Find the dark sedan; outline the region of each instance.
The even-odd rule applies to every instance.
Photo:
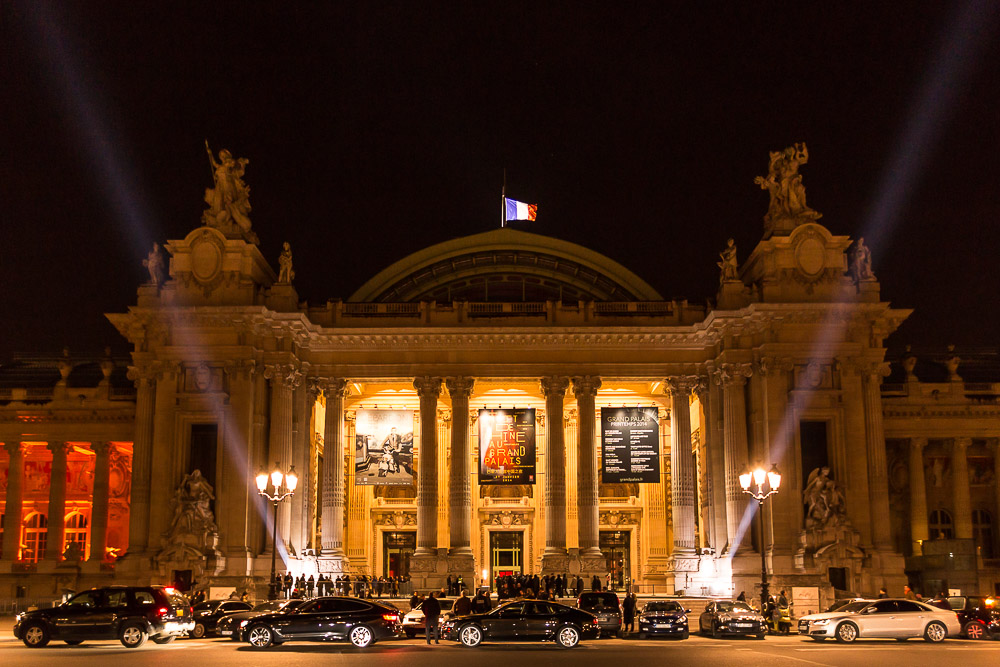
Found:
[[[976,596],[950,596],[936,598],[926,602],[930,605],[955,612],[962,627],[962,633],[966,638],[975,640],[986,639],[1000,639],[1000,610],[995,599]]]
[[[576,647],[582,638],[595,639],[600,635],[599,621],[594,614],[549,601],[519,600],[505,604],[490,612],[465,616],[445,621],[441,627],[442,639],[457,641],[467,647],[475,647],[487,640],[498,641],[553,641],[562,648]]]
[[[344,597],[320,597],[307,602],[293,613],[286,614],[280,613],[265,614],[249,620],[242,637],[254,648],[264,648],[290,641],[350,641],[355,647],[365,648],[380,640],[397,636],[401,631],[399,611],[390,605],[372,600]]]
[[[243,641],[242,631],[252,618],[269,613],[290,613],[306,602],[301,599],[292,599],[290,600],[277,600],[265,602],[257,605],[250,611],[243,611],[226,615],[219,620],[217,626],[217,632],[220,636],[229,637],[236,641]]]
[[[677,601],[649,601],[638,616],[639,634],[639,639],[644,639],[649,636],[661,635],[678,637],[686,640],[689,636],[689,629],[687,613],[691,610],[683,608]]]
[[[764,639],[767,631],[766,621],[761,615],[744,602],[716,601],[708,604],[699,619],[699,629],[702,634],[717,638],[727,635],[754,635],[758,639]]]
[[[198,639],[215,634],[219,620],[229,614],[251,610],[252,608],[250,604],[237,600],[210,600],[198,604],[193,607],[192,613],[195,624],[190,634],[191,637]]]

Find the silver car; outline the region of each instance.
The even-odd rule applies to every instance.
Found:
[[[952,611],[939,609],[917,601],[901,599],[880,599],[878,600],[853,602],[835,611],[801,617],[799,621],[799,633],[803,636],[808,636],[817,641],[822,641],[828,638],[836,638],[838,642],[849,643],[859,638],[893,638],[899,641],[921,637],[930,642],[940,642],[949,636],[958,636],[962,630],[956,614]]]
[[[406,614],[403,618],[402,627],[407,637],[412,638],[425,632],[425,618],[422,608],[422,600],[417,606]],[[439,598],[441,609],[439,624],[454,617],[453,610],[455,599],[449,599]]]

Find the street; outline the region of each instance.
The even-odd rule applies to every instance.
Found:
[[[932,664],[936,667],[995,664],[1000,656],[1000,642],[951,640],[935,646],[919,639],[901,643],[891,640],[871,640],[845,646],[830,642],[820,644],[794,635],[785,637],[769,637],[764,640],[738,638],[716,639],[693,636],[684,641],[670,640],[605,639],[585,642],[575,649],[564,650],[547,643],[486,644],[471,650],[450,642],[428,646],[422,637],[382,642],[367,650],[357,650],[347,644],[299,642],[259,651],[227,639],[178,640],[164,647],[149,643],[132,651],[113,641],[96,641],[73,647],[55,640],[45,649],[28,649],[9,634],[0,639],[0,665],[34,666],[64,663],[79,667],[106,667],[110,663],[124,660],[123,665],[177,666],[208,665],[222,667],[250,665],[315,666],[321,661],[353,667],[377,663],[391,667],[439,667],[443,664],[468,665],[473,660],[477,667],[534,667],[606,667],[609,663],[685,665],[771,665],[776,666],[809,665],[866,667],[875,663],[882,667]]]

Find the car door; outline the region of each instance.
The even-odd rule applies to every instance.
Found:
[[[89,615],[92,635],[97,638],[116,639],[117,621],[122,617],[128,615],[129,609],[128,590],[124,588],[112,588],[104,590],[97,608]]]
[[[551,637],[554,633],[558,620],[557,615],[551,605],[544,601],[524,602],[524,611],[517,633],[519,639],[539,640]]]
[[[859,626],[859,637],[892,637],[896,627],[897,601],[893,600],[881,600],[863,609],[862,613],[850,619]]]
[[[712,617],[714,613],[715,606],[714,603],[709,603],[705,608],[704,612],[699,617],[699,629],[703,632],[710,631],[712,626]]]
[[[525,603],[521,602],[516,602],[503,606],[483,619],[484,631],[487,637],[493,639],[506,639],[515,638],[521,622]]]
[[[337,613],[337,599],[317,599],[301,607],[298,613],[284,616],[274,623],[279,632],[287,637],[302,639],[321,638],[332,632],[333,623]]]
[[[61,639],[91,639],[96,638],[91,620],[92,615],[96,612],[101,602],[101,592],[97,590],[81,592],[58,607],[56,612],[51,617],[51,623],[56,632],[56,636]]]
[[[902,600],[897,602],[897,609],[896,618],[892,630],[895,637],[918,637],[923,635],[925,627],[934,615],[922,606],[914,602]]]

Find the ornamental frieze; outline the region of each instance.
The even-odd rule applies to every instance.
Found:
[[[617,510],[600,512],[599,521],[600,525],[615,526],[619,526],[638,525],[640,519],[639,512],[625,512]]]

